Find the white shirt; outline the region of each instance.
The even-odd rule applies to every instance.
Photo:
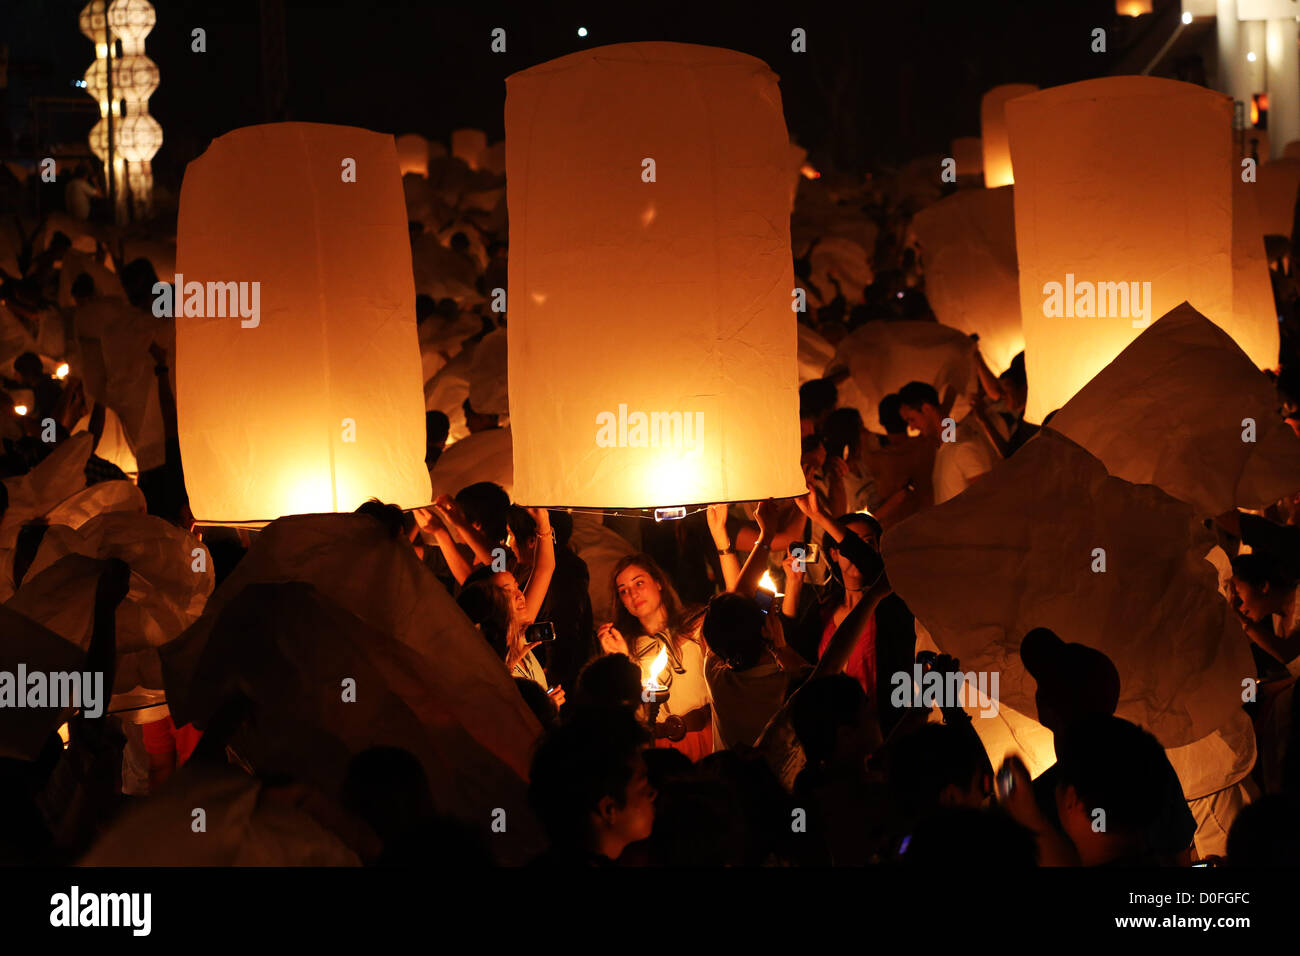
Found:
[[[936,454],[932,473],[934,493],[934,503],[938,504],[957,496],[969,486],[973,480],[990,470],[1001,457],[971,414],[956,424],[954,442],[941,441]]]
[[[669,700],[660,708],[658,719],[661,723],[670,715],[683,716],[711,702],[711,697],[705,675],[704,652],[699,642],[692,640],[683,640],[681,644],[681,661],[684,673],[678,674],[674,672],[669,689]],[[652,637],[641,635],[636,638],[636,655],[633,661],[645,672],[658,652],[660,644]]]
[[[96,195],[96,188],[83,178],[75,178],[70,181],[65,188],[65,206],[69,214],[79,220],[88,220],[91,212],[91,198]]]
[[[515,666],[512,672],[512,677],[531,679],[545,691],[549,690],[545,673],[541,665],[534,655],[533,651],[529,650]]]

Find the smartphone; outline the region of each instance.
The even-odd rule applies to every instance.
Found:
[[[528,626],[525,631],[525,643],[544,642],[556,641],[556,632],[553,622],[539,622]]]
[[[820,557],[820,548],[817,544],[810,542],[803,542],[792,545],[788,550],[788,556],[797,559],[802,558],[805,565],[809,565],[817,563]]]
[[[1005,798],[1014,792],[1015,788],[1015,776],[1009,766],[1004,766],[997,775],[999,795]]]
[[[756,592],[755,599],[764,615],[768,614],[774,605],[775,601],[775,593],[761,588]]]

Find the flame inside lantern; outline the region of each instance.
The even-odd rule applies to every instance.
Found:
[[[662,689],[666,686],[661,682],[660,677],[667,666],[668,657],[666,646],[661,646],[659,653],[653,660],[643,678],[642,683],[644,687],[652,689]]]

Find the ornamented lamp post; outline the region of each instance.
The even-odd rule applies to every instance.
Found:
[[[145,39],[156,23],[156,13],[148,0],[113,0],[108,9],[108,24],[122,42],[122,54],[114,69],[114,89],[124,103],[124,115],[117,131],[117,145],[127,163],[128,182],[135,218],[146,218],[151,213],[153,186],[151,161],[162,143],[162,128],[148,112],[148,100],[158,87],[159,73],[155,63],[144,54]]]
[[[91,0],[83,10],[79,21],[82,32],[95,44],[96,58],[84,75],[87,90],[99,103],[101,118],[89,135],[90,147],[106,166],[116,221],[120,223],[150,215],[153,185],[151,162],[162,142],[162,128],[148,112],[148,100],[158,87],[159,75],[156,65],[144,53],[145,38],[155,25],[155,10],[147,0],[115,0],[107,6],[103,0]],[[114,45],[120,40],[123,53],[115,56]]]

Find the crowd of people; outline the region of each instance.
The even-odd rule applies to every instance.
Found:
[[[1186,865],[1209,855],[1240,865],[1300,862],[1300,720],[1290,690],[1300,672],[1300,495],[1262,513],[1218,515],[1222,538],[1234,546],[1229,602],[1255,652],[1262,700],[1249,704],[1261,751],[1250,804],[1237,815],[1222,853],[1199,851],[1196,820],[1160,740],[1119,715],[1120,675],[1106,655],[1040,628],[1023,635],[1020,658],[1035,682],[1039,722],[1053,734],[1056,763],[1033,780],[1020,759],[986,751],[971,712],[960,706],[919,707],[892,694],[899,673],[960,674],[960,661],[918,648],[914,615],[891,587],[879,542],[888,529],[982,481],[998,481],[996,465],[1030,442],[1040,426],[1024,421],[1028,382],[1022,353],[1004,370],[991,369],[976,347],[967,415],[953,422],[955,395],[914,380],[879,401],[877,432],[839,395],[850,371],[833,367],[799,387],[805,494],[790,500],[708,505],[673,523],[611,515],[594,522],[620,539],[616,561],[590,555],[590,516],[523,506],[498,482],[478,480],[439,493],[429,507],[406,512],[377,500],[358,508],[411,546],[432,588],[444,588],[492,653],[541,728],[532,750],[527,799],[548,841],[537,865],[931,865],[978,859],[1008,865]],[[258,533],[196,529],[187,507],[167,342],[143,339],[134,358],[151,372],[149,402],[162,426],[162,460],[131,474],[105,456],[105,422],[117,417],[128,435],[139,423],[88,383],[76,349],[81,325],[104,293],[87,261],[115,274],[129,307],[148,314],[158,273],[146,258],[115,263],[109,242],[75,255],[85,237],[39,229],[1,290],[8,354],[0,404],[2,512],[57,450],[83,432],[92,436],[82,489],[106,482],[134,482],[147,512],[204,541],[218,590],[258,541]],[[249,714],[224,709],[216,726],[177,725],[157,695],[137,709],[95,718],[80,712],[31,759],[8,751],[0,762],[0,857],[8,863],[70,862],[82,857],[128,805],[148,804],[186,762],[211,762],[257,776],[230,742]],[[422,763],[401,747],[353,753],[342,790],[298,801],[367,864],[413,862],[419,846],[448,860],[489,862],[488,820],[454,820],[436,804]],[[859,185],[851,212],[876,226],[869,285],[848,289],[842,275],[813,268],[815,240],[794,264],[814,306],[798,320],[831,345],[867,322],[934,319],[924,297],[924,259],[906,238],[910,203]],[[416,315],[428,379],[473,366],[509,318],[491,307],[494,289],[505,287],[508,236],[484,213],[460,209],[438,240],[457,261],[457,296],[419,295]],[[426,462],[435,476],[444,459],[508,428],[508,412],[472,382],[463,391],[428,389]],[[1278,404],[1300,435],[1295,278],[1280,258],[1272,271],[1284,330]],[[110,559],[99,577],[87,665],[114,672],[115,608],[127,597],[130,568]],[[23,514],[0,565],[6,595],[19,593],[54,522],[41,514]],[[415,221],[412,242],[432,231]]]

